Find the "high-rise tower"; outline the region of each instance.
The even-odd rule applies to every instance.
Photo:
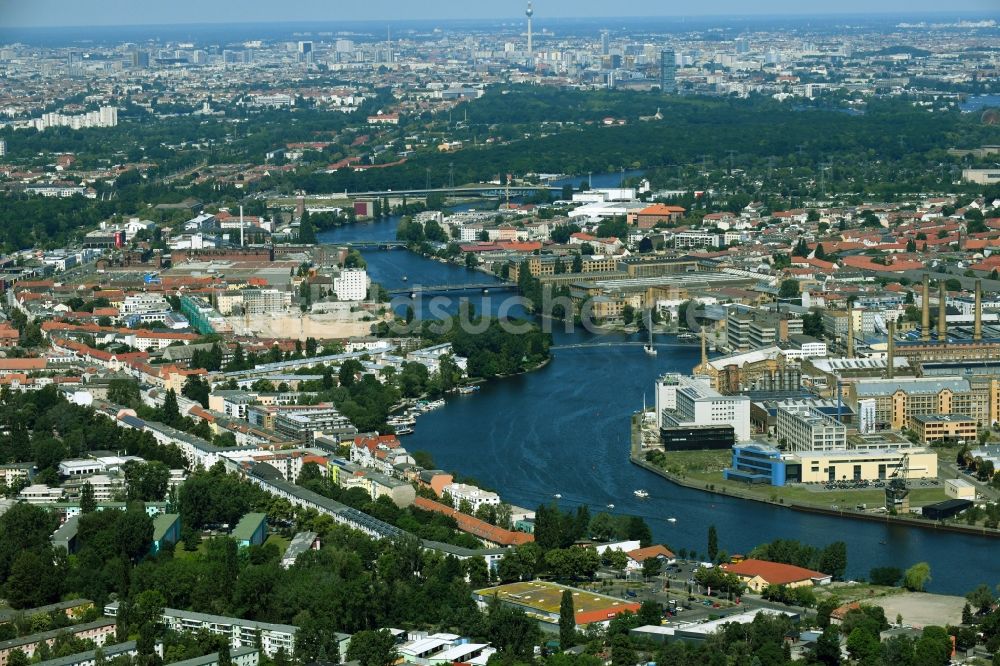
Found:
[[[529,0],[525,14],[527,18],[527,51],[529,56],[533,56],[533,44],[532,25],[533,9],[531,0]]]

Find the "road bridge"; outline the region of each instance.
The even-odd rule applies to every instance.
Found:
[[[434,188],[355,192],[344,192],[344,198],[363,198],[411,196],[421,197],[434,193],[456,196],[476,196],[488,198],[498,198],[507,196],[508,191],[511,197],[530,196],[541,190],[546,190],[553,193],[562,193],[562,187],[542,185],[534,186],[513,186],[509,188],[496,185],[479,185],[481,186]]]
[[[627,341],[625,342],[594,342],[552,346],[550,347],[550,351],[554,351],[574,349],[603,348],[620,347],[642,347],[646,345],[646,342],[638,341]],[[698,343],[685,344],[681,343],[654,343],[653,346],[658,349],[690,349],[698,347]]]
[[[417,285],[389,290],[386,291],[391,295],[411,295],[433,293],[444,293],[478,291],[511,291],[517,289],[517,285],[508,283],[489,282],[487,283],[452,284],[446,285]]]

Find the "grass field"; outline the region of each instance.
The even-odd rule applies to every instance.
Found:
[[[775,502],[803,504],[826,508],[836,507],[852,509],[863,503],[869,508],[884,505],[885,497],[883,488],[870,488],[854,490],[826,490],[821,487],[810,487],[793,485],[781,487],[766,485],[750,485],[740,482],[723,480],[722,471],[730,464],[731,454],[728,450],[714,451],[694,451],[672,452],[666,455],[666,470],[688,481],[695,481],[711,489],[737,495],[750,496]],[[911,488],[910,501],[912,506],[920,506],[948,499],[942,486]]]

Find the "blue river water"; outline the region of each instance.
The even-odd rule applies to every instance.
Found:
[[[478,393],[450,398],[445,407],[422,416],[404,444],[408,449],[429,451],[439,467],[476,478],[513,504],[532,508],[561,496],[557,503],[565,509],[587,504],[592,512],[605,511],[643,516],[652,528],[656,540],[676,549],[707,551],[707,526],[716,525],[721,547],[734,554],[778,538],[796,539],[820,547],[838,539],[848,543],[848,576],[866,577],[873,566],[907,567],[918,561],[927,561],[933,570],[929,591],[962,595],[984,581],[994,587],[1000,580],[995,540],[795,512],[789,509],[718,496],[677,486],[629,462],[629,418],[651,395],[655,378],[667,371],[689,372],[698,361],[698,347],[672,347],[651,358],[638,346],[555,349],[551,363],[534,373],[487,383]],[[401,250],[365,252],[371,279],[390,289],[416,284],[434,285],[481,283],[492,278],[482,273],[429,260]],[[354,225],[322,233],[321,242],[342,243],[354,240],[393,239],[397,218],[379,222]],[[554,331],[553,346],[594,342],[636,341],[636,335]],[[464,294],[480,309],[494,311],[501,295]],[[632,494],[641,487],[651,495],[642,501]],[[617,186],[619,174],[611,174],[604,183]],[[837,496],[830,503],[850,502]]]

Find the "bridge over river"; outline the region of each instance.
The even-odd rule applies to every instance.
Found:
[[[447,293],[477,291],[512,291],[517,289],[517,285],[509,283],[491,282],[484,283],[451,284],[441,285],[412,285],[414,286],[387,290],[390,295],[411,295],[433,293]]]

